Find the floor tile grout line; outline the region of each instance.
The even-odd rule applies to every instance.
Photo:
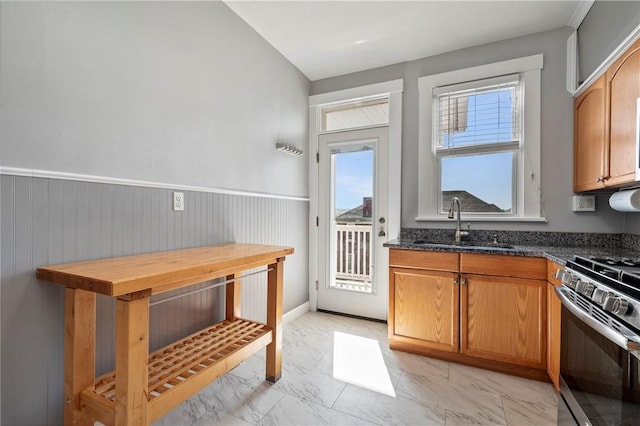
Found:
[[[346,389],[349,384],[350,383],[345,383],[345,385],[335,399],[331,405],[330,409],[334,409],[334,407],[337,402],[340,398]]]
[[[283,400],[285,398],[290,395],[287,394],[279,391],[277,389],[273,389],[274,391],[279,393],[282,394],[281,396],[275,404],[264,414],[262,416],[257,423],[254,423],[255,426],[261,425],[268,414],[274,410]]]
[[[498,394],[500,401],[503,417],[505,421],[505,424],[508,426],[509,424],[507,417],[507,414],[505,409],[504,400],[504,395],[503,395],[499,393]]]

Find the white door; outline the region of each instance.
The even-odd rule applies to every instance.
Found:
[[[319,154],[319,218],[318,309],[383,320],[387,318],[388,273],[388,253],[382,244],[387,241],[386,228],[388,209],[388,126],[361,130],[346,131],[320,135],[318,140]]]

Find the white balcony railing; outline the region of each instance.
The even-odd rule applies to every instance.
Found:
[[[370,287],[372,271],[372,251],[371,224],[355,225],[341,225],[336,225],[337,232],[336,251],[336,281],[361,283],[366,284]]]

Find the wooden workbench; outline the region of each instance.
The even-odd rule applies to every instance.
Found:
[[[275,382],[281,374],[283,264],[285,256],[293,253],[293,249],[285,247],[235,243],[114,258],[37,268],[37,278],[65,286],[65,398],[64,425],[91,425],[97,420],[107,425],[146,425],[156,420],[211,382],[266,346],[266,379]],[[153,295],[217,278],[226,278],[226,319],[149,355],[149,298]],[[115,370],[95,379],[96,293],[116,298],[116,343]],[[241,271],[267,266],[267,324],[245,320],[240,317],[241,289],[239,278]]]

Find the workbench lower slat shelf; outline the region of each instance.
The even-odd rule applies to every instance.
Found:
[[[237,318],[220,322],[150,354],[148,364],[148,421],[153,422],[214,380],[234,368],[249,357],[272,342],[272,330],[264,324]],[[115,407],[116,381],[115,372],[110,372],[96,379],[94,389],[86,389],[81,394],[82,410],[106,425],[115,425]]]

